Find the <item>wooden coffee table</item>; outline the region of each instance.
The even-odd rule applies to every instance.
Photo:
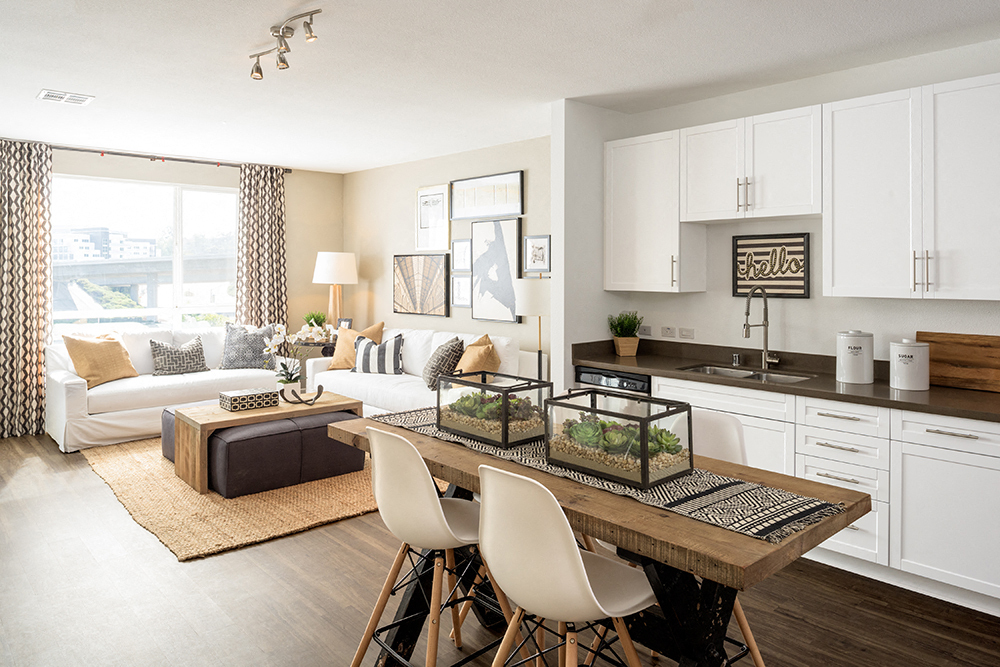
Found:
[[[175,410],[175,474],[201,494],[208,493],[208,441],[211,433],[218,429],[310,415],[341,411],[352,412],[358,416],[362,416],[362,402],[335,394],[324,393],[314,405],[293,404],[282,402],[273,407],[233,412],[227,411],[216,405],[211,405],[182,408]]]

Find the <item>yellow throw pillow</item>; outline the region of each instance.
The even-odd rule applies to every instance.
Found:
[[[380,322],[360,332],[342,327],[338,328],[337,339],[334,354],[328,367],[329,370],[352,369],[355,365],[355,341],[359,335],[373,341],[377,344],[381,344],[384,326],[384,322]]]
[[[456,372],[479,372],[484,371],[492,373],[499,370],[501,361],[488,335],[484,336],[467,346],[456,367]]]
[[[86,380],[88,389],[113,380],[128,377],[136,377],[138,374],[132,364],[129,354],[122,343],[115,338],[105,336],[94,338],[63,336],[63,340],[78,375]]]

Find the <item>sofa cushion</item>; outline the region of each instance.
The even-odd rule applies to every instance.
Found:
[[[226,336],[225,329],[221,327],[211,328],[180,330],[176,330],[172,333],[174,345],[181,345],[190,341],[196,336],[201,337],[206,365],[211,369],[221,367],[224,347]]]
[[[381,343],[383,335],[384,322],[380,322],[361,331],[340,327],[337,333],[337,340],[334,353],[329,365],[329,370],[354,368],[356,351],[355,342],[359,335],[374,341],[377,345]]]
[[[442,374],[449,374],[454,371],[464,352],[464,344],[456,337],[435,349],[425,366],[421,377],[430,390],[436,390],[438,385],[438,377]]]
[[[421,375],[433,349],[431,345],[434,332],[430,330],[418,329],[393,329],[384,331],[383,338],[387,339],[393,336],[402,334],[404,342],[402,356],[403,372],[413,375]]]
[[[258,328],[250,326],[234,325],[226,322],[226,335],[221,368],[226,369],[258,369],[265,368],[273,371],[276,367],[275,356],[263,350],[274,335],[274,324]]]
[[[511,337],[490,336],[491,341],[501,361],[498,372],[503,374],[518,375],[520,349],[517,341]],[[456,336],[468,347],[472,343],[481,338],[482,334],[471,333],[434,332],[432,343],[434,349]]]
[[[156,340],[167,343],[173,343],[173,333],[168,329],[148,329],[150,330],[129,331],[118,334],[123,344],[128,351],[133,365],[137,373],[141,375],[154,373],[154,364],[149,340]]]
[[[392,412],[417,409],[436,405],[436,393],[428,388],[421,377],[408,374],[392,375],[353,373],[347,370],[332,370],[317,374],[315,382],[324,387],[324,391],[339,394],[362,401],[366,405],[372,405]]]
[[[403,335],[397,335],[379,344],[362,336],[358,336],[355,341],[356,353],[355,365],[351,372],[403,375],[401,356],[403,345]]]
[[[492,373],[499,370],[501,361],[489,336],[486,334],[466,347],[464,352],[457,365],[455,370],[463,373],[484,371]]]
[[[88,390],[87,395],[88,414],[94,414],[186,403],[210,399],[218,399],[219,391],[259,388],[257,387],[275,387],[275,377],[272,371],[260,369],[237,369],[223,370],[216,369],[207,372],[165,376],[141,375],[113,381]]]
[[[137,372],[130,360],[129,352],[117,338],[109,337],[86,338],[82,337],[64,336],[63,340],[78,375],[86,380],[88,390],[118,379],[135,377]]]
[[[206,364],[201,338],[196,336],[193,340],[178,346],[156,340],[150,340],[150,344],[154,362],[153,376],[172,375],[190,373],[205,372],[209,370]]]

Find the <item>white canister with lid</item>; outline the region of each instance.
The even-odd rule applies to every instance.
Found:
[[[901,342],[890,342],[890,386],[895,389],[911,391],[925,391],[929,389],[929,344],[904,338]]]
[[[836,378],[837,382],[856,384],[870,384],[874,382],[873,369],[873,334],[856,330],[837,332],[837,345]]]

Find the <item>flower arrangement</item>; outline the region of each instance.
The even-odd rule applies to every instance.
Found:
[[[276,374],[278,381],[283,384],[299,383],[301,379],[302,360],[309,352],[309,348],[296,347],[295,343],[319,339],[325,335],[322,327],[305,325],[297,332],[289,335],[285,326],[278,323],[275,327],[275,333],[265,346],[264,352],[277,355],[282,345],[286,343],[293,344],[290,352],[291,356],[279,362]]]

